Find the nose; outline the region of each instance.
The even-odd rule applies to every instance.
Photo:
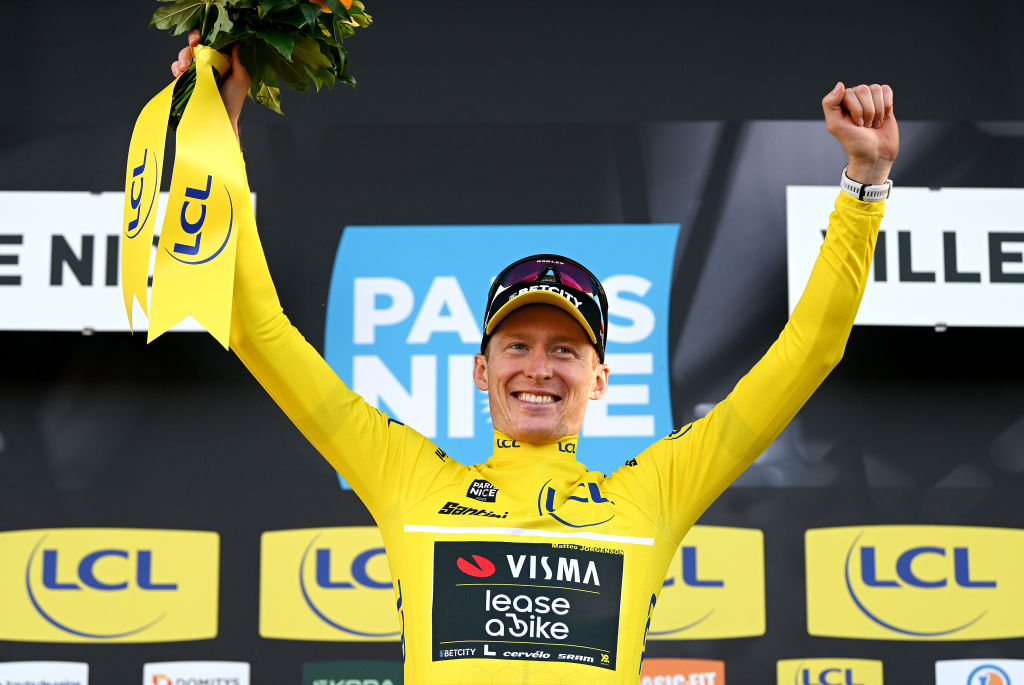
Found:
[[[552,367],[549,357],[544,349],[533,348],[527,361],[526,376],[532,379],[549,379],[552,375]]]

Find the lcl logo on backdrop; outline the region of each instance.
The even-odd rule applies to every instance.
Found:
[[[0,683],[24,685],[57,685],[88,685],[88,677],[89,669],[88,664],[78,662],[38,661],[0,662]]]
[[[936,662],[936,685],[1024,685],[1024,660],[1014,659],[992,659],[986,660],[967,659],[963,660],[949,660]]]
[[[375,526],[271,531],[262,534],[261,543],[260,634],[264,637],[286,639],[332,641],[397,641],[401,634],[396,607],[396,598],[380,532]]]
[[[688,533],[673,558],[660,595],[654,610],[647,640],[714,639],[763,635],[766,628],[763,535],[761,530],[707,526],[694,526]]]
[[[610,314],[607,361],[612,370],[608,398],[590,405],[583,428],[580,458],[593,470],[609,473],[673,429],[668,381],[667,328],[670,277],[679,225],[627,225],[346,227],[337,253],[329,293],[325,334],[325,357],[341,378],[372,404],[424,434],[463,463],[477,463],[490,455],[492,432],[486,395],[477,390],[472,379],[473,357],[479,350],[484,301],[493,278],[515,258],[549,251],[578,259],[601,278],[608,294]]]
[[[883,685],[883,665],[881,661],[860,659],[840,659],[818,658],[816,659],[801,659],[781,660],[777,662],[777,685]]]
[[[1018,210],[1024,200],[1024,189],[978,188],[956,188],[934,189],[898,187],[888,201],[874,256],[871,273],[855,323],[877,325],[1024,326],[1024,223]],[[796,304],[823,241],[824,218],[835,204],[836,188],[791,186],[787,188],[787,251],[790,312]]]
[[[660,658],[650,658],[643,660],[639,685],[725,685],[725,665],[722,661],[698,659]]]
[[[974,640],[1018,637],[1024,634],[1024,579],[1019,570],[1024,562],[1024,530],[946,526],[866,526],[807,530],[806,539],[808,630],[811,635],[837,637],[903,640]]]
[[[177,661],[175,662],[157,662],[143,664],[143,685],[250,685],[250,664],[245,662],[211,661]]]
[[[0,534],[5,563],[0,568],[0,639],[40,642],[153,642],[208,639],[217,635],[219,536],[213,532],[100,528],[14,531]]]

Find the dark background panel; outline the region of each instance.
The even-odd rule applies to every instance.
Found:
[[[719,399],[769,345],[786,319],[785,185],[836,183],[843,155],[820,123],[820,98],[835,82],[888,81],[896,88],[903,150],[893,174],[898,185],[1024,187],[1024,90],[1020,33],[1024,11],[1018,2],[904,2],[874,7],[804,3],[558,2],[462,0],[443,4],[390,0],[369,8],[378,23],[349,43],[359,87],[312,95],[284,94],[285,118],[249,105],[243,123],[244,146],[264,244],[286,312],[316,346],[322,345],[326,295],[336,246],[345,225],[654,222],[682,224],[672,286],[670,354],[673,410],[678,423],[688,421]],[[143,661],[234,658],[252,662],[254,683],[297,683],[303,661],[398,657],[398,645],[290,642],[258,637],[259,537],[264,530],[371,523],[370,516],[234,359],[206,335],[167,335],[148,347],[140,335],[0,332],[0,529],[78,526],[135,526],[218,530],[222,546],[220,635],[213,641],[163,645],[51,645],[0,642],[0,659],[66,659],[88,661],[95,683],[137,682]],[[762,528],[766,539],[768,634],[758,639],[651,643],[650,655],[725,658],[731,683],[771,682],[777,658],[844,656],[884,659],[888,682],[931,682],[936,658],[1024,656],[1024,639],[976,643],[896,643],[807,637],[804,602],[803,531],[809,527],[886,523],[924,523],[1024,527],[1019,501],[1024,488],[1024,340],[1020,329],[915,329],[867,327],[854,330],[844,362],[767,453],[709,511],[701,523]],[[184,41],[144,28],[156,3],[121,0],[92,5],[63,1],[10,10],[5,43],[12,58],[0,118],[0,190],[119,190],[132,123],[143,103],[169,79],[167,66]],[[185,428],[168,430],[163,415]]]

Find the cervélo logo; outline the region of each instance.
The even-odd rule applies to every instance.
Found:
[[[715,639],[764,635],[766,628],[763,535],[761,530],[710,526],[695,526],[687,534],[672,560],[647,633],[647,640]]]
[[[1019,571],[1024,561],[1024,530],[947,526],[866,526],[807,530],[806,539],[808,630],[811,635],[837,637],[903,640],[973,640],[1018,637],[1024,635],[1024,580]]]
[[[948,660],[936,662],[936,685],[1021,685],[1024,681],[1024,660],[1014,659],[989,659],[985,660],[969,659],[962,660]]]
[[[261,543],[260,632],[263,637],[285,639],[333,641],[395,641],[401,636],[396,607],[396,598],[381,536],[377,526],[346,527],[271,531],[262,534]]]
[[[607,362],[613,371],[606,399],[590,403],[581,434],[585,439],[580,457],[592,470],[611,473],[628,457],[637,454],[672,429],[667,348],[669,285],[679,226],[674,224],[649,225],[407,226],[346,226],[335,259],[327,305],[324,356],[341,378],[368,402],[422,433],[464,464],[486,460],[492,450],[518,447],[511,440],[493,446],[487,395],[475,387],[472,377],[474,355],[479,352],[485,298],[494,277],[509,263],[523,256],[546,252],[564,254],[582,262],[602,280],[609,302]]]
[[[219,536],[211,532],[98,528],[12,531],[0,534],[0,548],[4,549],[5,564],[0,569],[0,639],[43,642],[152,642],[209,639],[217,635]]]
[[[879,660],[814,658],[816,659],[801,659],[781,660],[777,662],[777,685],[883,685],[883,664]]]

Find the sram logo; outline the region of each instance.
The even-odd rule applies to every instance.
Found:
[[[803,659],[783,660],[777,661],[777,685],[883,685],[883,666],[881,661],[860,659],[822,659]]]
[[[762,635],[765,631],[765,592],[763,534],[760,530],[711,526],[695,526],[688,533],[672,560],[648,632],[648,640],[714,639]]]
[[[0,639],[49,642],[153,642],[211,638],[216,636],[219,544],[218,534],[206,532],[131,529],[54,529],[19,531],[0,534],[0,549],[4,550],[5,565],[0,566]]]
[[[395,606],[396,598],[380,532],[375,526],[273,531],[264,533],[261,540],[260,635],[274,638],[335,641],[384,641],[399,640],[401,633]]]
[[[1018,570],[1024,562],[1024,530],[943,526],[868,526],[864,527],[808,530],[806,535],[807,557],[808,628],[811,635],[902,640],[960,640],[1006,638],[1024,635],[1024,615],[1016,608],[1024,605],[1024,580]]]

